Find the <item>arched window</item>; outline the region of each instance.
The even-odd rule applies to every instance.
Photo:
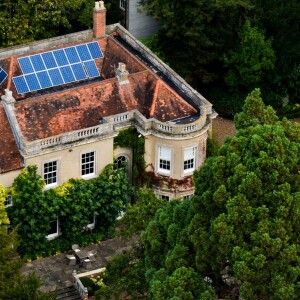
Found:
[[[120,156],[114,161],[114,165],[115,169],[123,169],[126,165],[128,161],[126,157],[124,156]]]

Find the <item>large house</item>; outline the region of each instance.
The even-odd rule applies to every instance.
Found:
[[[134,153],[130,148],[114,148],[114,139],[122,129],[134,127],[145,140],[145,153],[146,171],[154,177],[153,188],[156,194],[162,198],[187,197],[194,192],[192,177],[193,171],[201,166],[205,159],[207,138],[211,129],[212,119],[216,116],[210,103],[119,24],[106,26],[106,10],[102,1],[96,2],[93,14],[93,29],[0,50],[0,92],[1,96],[0,111],[0,183],[7,187],[11,186],[15,177],[28,165],[37,165],[39,173],[45,181],[46,189],[55,187],[73,177],[88,179],[98,176],[106,165],[118,161],[127,161],[130,170]]]
[[[122,12],[123,16],[121,23],[132,35],[138,39],[143,38],[148,38],[159,30],[161,23],[153,18],[153,17],[147,14],[141,5],[139,0],[120,0],[120,8]]]

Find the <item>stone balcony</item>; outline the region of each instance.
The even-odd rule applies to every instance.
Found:
[[[176,124],[176,122],[169,122],[163,123],[153,118],[147,119],[138,110],[133,110],[125,113],[105,117],[99,122],[100,124],[96,126],[70,132],[64,133],[59,135],[30,142],[25,140],[25,138],[21,136],[19,139],[19,146],[21,151],[26,155],[33,155],[45,150],[50,150],[54,148],[66,148],[71,145],[85,143],[89,140],[90,142],[116,136],[120,130],[134,126],[144,135],[155,135],[167,138],[178,139],[185,138],[188,136],[193,136],[199,132],[206,126],[206,114],[200,115],[194,122],[185,124]]]

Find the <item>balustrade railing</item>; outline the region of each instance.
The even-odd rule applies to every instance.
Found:
[[[121,126],[135,125],[141,128],[142,130],[150,132],[159,132],[162,134],[183,135],[195,132],[202,128],[205,124],[206,120],[206,113],[202,114],[199,118],[192,123],[188,124],[164,123],[152,118],[148,119],[141,114],[138,110],[133,110],[131,111],[103,118],[103,123],[93,127],[74,131],[32,142],[22,141],[22,147],[27,153],[31,153],[63,144],[103,135],[111,134],[123,127]]]

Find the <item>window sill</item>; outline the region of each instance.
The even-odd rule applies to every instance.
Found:
[[[54,188],[58,186],[58,183],[53,183],[51,184],[45,185],[44,190],[43,188],[44,191],[47,190]]]
[[[96,178],[97,177],[95,173],[92,174],[84,175],[81,176],[82,179],[87,180],[94,178]]]

